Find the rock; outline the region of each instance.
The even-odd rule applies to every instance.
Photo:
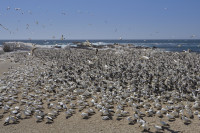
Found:
[[[24,51],[28,50],[27,51],[31,50],[34,46],[34,44],[30,43],[16,42],[4,42],[3,45],[3,51],[6,52],[10,52],[18,50],[26,50]]]

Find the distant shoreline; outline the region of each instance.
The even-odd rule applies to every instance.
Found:
[[[192,39],[188,40],[88,40],[93,44],[94,48],[103,47],[107,45],[111,46],[115,44],[124,45],[128,44],[133,45],[136,47],[143,47],[154,48],[158,48],[165,51],[180,52],[187,51],[188,49],[193,52],[200,53],[200,40],[196,39]],[[23,43],[30,43],[38,46],[39,47],[47,48],[51,48],[57,45],[62,48],[70,46],[71,47],[77,47],[77,44],[74,42],[82,43],[86,41],[84,40],[3,40],[5,41],[0,40],[0,45],[1,47],[4,42],[12,42],[16,41],[18,43],[22,42]]]

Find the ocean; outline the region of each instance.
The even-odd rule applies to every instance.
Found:
[[[181,52],[181,51],[190,49],[193,53],[194,52],[200,53],[200,39],[196,39],[180,40],[177,39],[173,40],[155,40],[151,39],[153,40],[88,40],[95,45],[104,45],[117,43],[122,44],[132,44],[136,46],[153,47],[159,48],[166,51],[172,51]],[[0,40],[0,44],[1,46],[3,42],[6,42],[11,41],[11,42],[15,41],[24,42],[33,43],[41,45],[51,46],[57,44],[63,46],[70,45],[74,45],[73,42],[84,42],[87,40]]]

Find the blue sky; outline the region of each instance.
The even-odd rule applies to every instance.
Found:
[[[120,36],[124,39],[192,39],[200,39],[200,7],[199,9],[200,0],[0,0],[0,39],[60,39],[62,33],[66,39],[119,39]]]

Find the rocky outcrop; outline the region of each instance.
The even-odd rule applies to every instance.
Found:
[[[28,51],[32,49],[33,49],[34,45],[35,44],[30,43],[18,42],[4,42],[2,45],[3,51],[6,52],[10,52],[19,50],[23,50]]]

